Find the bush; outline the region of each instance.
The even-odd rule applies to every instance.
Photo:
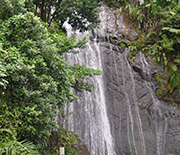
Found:
[[[86,39],[80,40],[77,43],[75,37],[64,37],[57,34],[50,34],[47,29],[45,24],[41,22],[39,18],[33,15],[33,13],[27,12],[28,13],[16,15],[3,22],[0,28],[0,41],[2,50],[7,51],[0,54],[0,58],[4,58],[4,62],[2,66],[6,69],[2,70],[6,76],[1,75],[1,78],[8,82],[6,89],[2,84],[0,91],[1,96],[0,101],[1,111],[0,109],[1,123],[0,127],[6,129],[14,128],[18,133],[17,137],[21,140],[25,139],[34,143],[39,148],[47,146],[46,140],[52,128],[58,128],[57,123],[54,119],[60,108],[76,99],[76,95],[72,93],[71,88],[75,87],[82,89],[89,89],[93,86],[84,83],[85,76],[91,76],[95,74],[99,74],[99,71],[89,69],[84,66],[68,66],[61,53],[73,51],[71,50],[75,47],[83,47],[83,45],[86,41]]]

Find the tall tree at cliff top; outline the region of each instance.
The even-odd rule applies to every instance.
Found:
[[[27,0],[26,5],[27,8],[34,11],[35,12],[40,16],[42,20],[50,25],[51,25],[52,21],[56,21],[59,25],[60,29],[61,28],[64,22],[69,18],[68,23],[75,29],[80,29],[78,30],[83,31],[91,28],[95,26],[99,22],[98,17],[98,11],[97,7],[100,6],[99,0],[35,0],[32,2],[27,2],[30,0]],[[36,6],[36,9],[34,10],[34,6]]]

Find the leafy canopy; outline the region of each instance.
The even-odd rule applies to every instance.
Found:
[[[0,19],[4,20],[7,19],[12,16],[26,11],[24,2],[22,1],[24,0],[1,0],[0,11],[1,9],[0,14]]]
[[[52,21],[54,21],[58,24],[61,29],[63,25],[63,23],[68,19],[68,23],[75,29],[77,29],[81,31],[87,30],[95,26],[99,23],[98,16],[98,11],[97,7],[100,6],[99,0],[51,0],[35,0],[32,2],[26,2],[26,7],[32,10],[34,10],[35,13],[40,16],[42,20],[50,25],[51,25]],[[34,4],[36,7],[35,11],[34,9]]]

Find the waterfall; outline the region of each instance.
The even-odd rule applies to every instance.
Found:
[[[98,76],[94,76],[90,81],[95,87],[92,93],[86,92],[80,93],[82,98],[72,103],[67,108],[68,111],[75,111],[75,115],[69,116],[68,122],[66,125],[67,130],[73,131],[77,132],[80,137],[81,137],[83,142],[88,146],[88,148],[92,155],[115,155],[114,151],[113,140],[111,135],[110,126],[107,114],[107,108],[105,102],[105,97],[103,79],[103,74]],[[100,46],[97,40],[99,36],[95,36],[93,41],[88,41],[86,49],[79,49],[79,54],[67,54],[65,55],[67,62],[71,65],[73,64],[86,65],[86,67],[96,69],[102,70],[101,53],[99,46]],[[104,37],[105,29],[105,23],[103,23],[107,20],[103,18],[107,16],[105,15],[105,11],[101,11],[100,16],[101,22],[99,34],[101,33]],[[90,34],[91,32],[80,33],[76,30],[76,35],[79,39],[86,34]],[[69,29],[68,32],[69,35],[74,33],[70,31],[71,27],[67,25],[64,26]],[[98,29],[93,30],[98,32]]]
[[[82,139],[82,142],[86,144],[91,155],[164,155],[171,154],[178,155],[180,151],[180,125],[180,109],[158,99],[156,95],[155,90],[158,84],[153,75],[156,71],[157,66],[153,67],[151,58],[146,57],[142,52],[140,52],[130,60],[129,55],[130,50],[127,48],[121,48],[116,41],[110,42],[110,37],[124,42],[128,41],[122,36],[128,36],[136,39],[136,36],[130,34],[122,35],[131,31],[127,30],[123,24],[122,16],[118,15],[118,9],[108,7],[103,5],[100,9],[101,11],[99,15],[101,22],[98,26],[91,31],[81,33],[78,31],[72,31],[72,29],[66,22],[65,26],[69,35],[75,34],[77,38],[81,38],[88,33],[90,39],[85,49],[78,49],[79,53],[77,54],[68,53],[64,55],[69,65],[77,64],[84,65],[89,68],[99,69],[102,70],[102,75],[95,76],[86,80],[95,86],[95,89],[90,93],[85,91],[81,92],[76,92],[80,98],[67,106],[65,110],[76,113],[70,115],[65,126],[66,130],[77,132],[78,136]]]

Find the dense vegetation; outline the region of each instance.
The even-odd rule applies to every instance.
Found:
[[[13,0],[2,0],[0,8],[0,83],[0,154],[25,154],[39,154],[38,151],[42,154],[58,154],[59,148],[56,148],[52,141],[48,141],[48,137],[52,134],[52,129],[58,129],[57,123],[54,119],[59,112],[58,109],[62,108],[67,104],[78,98],[72,91],[73,88],[77,90],[85,90],[90,91],[93,86],[85,82],[85,76],[99,75],[101,71],[77,65],[71,66],[68,65],[62,55],[63,53],[70,52],[74,52],[73,49],[86,47],[84,46],[87,41],[87,36],[80,40],[76,39],[75,36],[67,37],[61,28],[64,21],[69,17],[69,22],[75,29],[84,30],[98,23],[97,12],[96,8],[99,4],[95,1],[91,4],[92,1],[70,1],[66,0],[62,1],[33,1],[29,0],[25,1]],[[60,146],[67,146],[66,154],[76,154],[76,151],[70,148],[77,142],[76,137],[72,134],[67,134],[59,129],[58,136],[61,143]],[[87,3],[90,10],[94,12],[92,16],[87,16],[87,12],[82,10],[83,3]],[[55,13],[50,17],[46,19],[44,16],[49,16],[50,6],[57,6]],[[65,10],[68,14],[62,13],[62,8],[67,10]],[[82,17],[80,25],[78,25],[80,16]],[[74,14],[71,10],[76,11]],[[73,17],[69,15],[73,13]],[[69,5],[65,7],[66,3]],[[36,16],[40,14],[40,17]]]
[[[49,0],[30,0],[25,2],[27,9],[32,11],[37,15],[39,15],[44,22],[48,23],[49,27],[52,23],[52,22],[56,22],[60,29],[61,28],[62,28],[64,22],[68,19],[68,23],[75,29],[82,31],[90,29],[95,26],[99,23],[98,16],[98,11],[97,7],[101,5],[100,4],[98,0]],[[34,5],[36,6],[34,9]]]
[[[126,15],[129,19],[129,21],[134,21],[134,25],[136,26],[139,31],[139,40],[135,41],[128,45],[132,50],[136,51],[141,50],[145,53],[152,55],[154,60],[164,66],[164,73],[158,69],[158,73],[156,74],[156,78],[160,83],[160,87],[157,91],[157,93],[161,98],[174,104],[180,106],[180,91],[179,80],[180,71],[179,73],[180,63],[180,57],[179,53],[180,43],[180,2],[177,0],[170,0],[172,1],[166,0],[161,1],[151,0],[145,0],[143,5],[139,5],[139,1],[131,1],[124,7]]]
[[[180,73],[179,69],[180,69],[180,19],[180,1],[176,0],[144,0],[144,3],[140,5],[141,2],[138,0],[105,0],[110,6],[114,5],[119,7],[119,12],[123,14],[124,19],[131,25],[133,25],[138,33],[138,39],[126,45],[131,49],[131,55],[135,55],[140,50],[147,54],[152,55],[154,60],[164,66],[164,72],[159,67],[156,76],[156,80],[160,82],[160,86],[157,90],[157,94],[160,98],[179,106],[180,106],[180,85],[179,83],[180,79],[179,77]]]

